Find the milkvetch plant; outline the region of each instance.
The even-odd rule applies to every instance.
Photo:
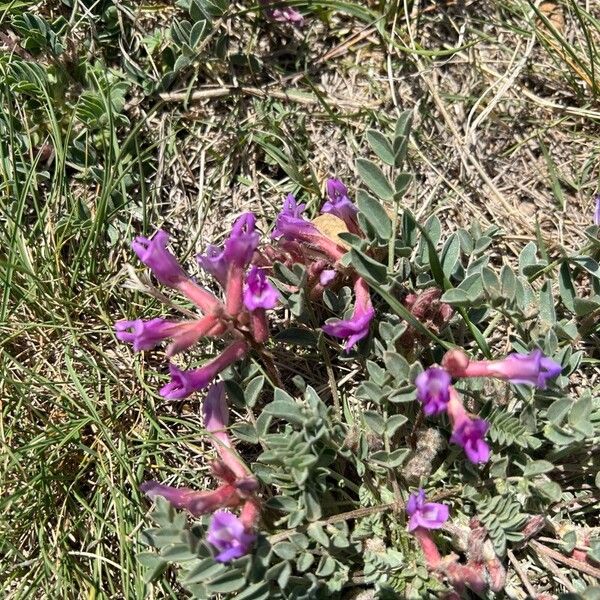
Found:
[[[170,380],[159,392],[168,401],[202,402],[205,428],[218,457],[211,466],[216,485],[212,491],[167,485],[155,473],[141,488],[156,503],[151,516],[158,524],[142,537],[153,550],[141,554],[150,582],[173,565],[181,585],[194,597],[207,598],[217,594],[243,599],[344,597],[351,590],[383,598],[416,598],[497,593],[507,584],[506,551],[523,549],[544,525],[551,527],[563,502],[581,497],[596,478],[590,453],[599,436],[600,405],[588,392],[569,396],[569,378],[584,358],[575,341],[585,323],[580,304],[596,302],[576,291],[589,280],[594,294],[600,290],[600,268],[593,257],[600,245],[593,225],[581,255],[552,257],[548,249],[530,244],[523,249],[516,268],[498,261],[490,250],[503,234],[497,228],[452,231],[435,216],[419,224],[404,202],[413,177],[407,169],[411,113],[403,113],[391,136],[369,129],[365,139],[380,162],[359,158],[356,169],[364,186],[353,192],[350,183],[333,178],[323,182],[320,214],[311,218],[302,196],[287,194],[269,235],[260,236],[251,212],[238,217],[222,247],[208,245],[196,261],[223,291],[215,293],[190,276],[167,247],[166,232],[135,239],[132,249],[160,283],[185,296],[199,310],[197,319],[164,318],[123,320],[116,323],[116,336],[138,351],[149,351],[167,339],[166,356],[170,359],[210,337],[222,350],[200,367],[186,370],[170,362]],[[312,374],[301,377],[290,364],[300,355],[315,366]],[[563,470],[567,458],[585,464],[576,483]]]

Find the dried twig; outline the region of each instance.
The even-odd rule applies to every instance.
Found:
[[[201,88],[191,93],[185,92],[170,92],[160,94],[160,98],[167,102],[198,101],[214,98],[225,97],[236,95],[247,95],[262,98],[273,98],[297,103],[307,105],[312,105],[321,104],[322,100],[312,95],[295,93],[291,90],[287,91],[280,91],[269,88],[261,89],[255,87],[241,86],[220,86],[216,87]],[[372,102],[370,103],[364,101],[356,102],[351,100],[339,99],[329,96],[322,90],[318,91],[322,94],[325,101],[337,107],[356,109],[373,108],[378,105]]]
[[[529,543],[540,552],[550,558],[566,565],[571,568],[596,578],[600,580],[600,569],[596,568],[589,564],[572,558],[567,557],[557,551],[547,547],[535,540],[533,540]]]
[[[535,598],[537,594],[536,590],[532,585],[528,578],[525,570],[521,566],[519,562],[516,558],[513,552],[509,549],[507,552],[508,557],[515,570],[515,571],[521,580],[529,595]]]

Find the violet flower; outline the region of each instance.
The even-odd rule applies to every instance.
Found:
[[[248,348],[246,342],[239,340],[234,342],[229,346],[218,356],[197,369],[186,371],[180,369],[172,363],[169,366],[171,381],[160,389],[159,394],[167,399],[172,400],[183,399],[195,392],[207,387],[210,382],[223,370],[244,356]]]
[[[593,222],[594,220],[594,225],[600,226],[600,195],[597,195],[595,199],[595,208],[594,217]]]
[[[196,259],[200,267],[215,279],[218,281],[221,286],[225,287],[227,278],[228,266],[225,256],[224,248],[209,243],[205,250],[205,253],[196,255]]]
[[[168,242],[169,236],[164,230],[158,230],[154,236],[150,239],[140,236],[135,238],[132,244],[132,248],[140,260],[142,262],[151,269],[156,277],[162,283],[174,287],[183,279],[188,277],[174,255],[165,248]]]
[[[275,227],[271,235],[275,239],[281,238],[285,242],[296,242],[302,245],[327,256],[330,260],[337,261],[346,253],[332,240],[322,234],[314,224],[302,217],[302,213],[306,205],[302,204],[297,204],[293,195],[289,194],[285,199],[283,209],[277,217]]]
[[[371,321],[374,319],[375,312],[372,306],[367,285],[363,278],[358,277],[355,281],[354,287],[356,297],[354,310],[352,315],[349,319],[341,320],[333,320],[323,325],[322,329],[325,333],[334,337],[342,338],[346,338],[345,351],[349,352],[357,343],[368,335]]]
[[[292,240],[296,239],[297,235],[300,231],[313,232],[317,232],[316,227],[302,216],[302,214],[306,208],[306,204],[298,204],[293,194],[288,194],[285,198],[282,211],[277,215],[275,227],[271,235],[275,239],[282,237],[286,239]]]
[[[279,294],[275,288],[268,280],[262,270],[253,265],[247,276],[243,299],[245,307],[250,311],[250,325],[253,336],[256,342],[260,343],[264,343],[268,340],[270,333],[267,319],[265,311],[275,307],[279,299]]]
[[[439,503],[425,502],[425,493],[423,489],[419,489],[418,493],[411,494],[406,505],[406,511],[410,518],[408,524],[408,531],[413,531],[420,527],[426,529],[440,529],[449,517],[449,506]]]
[[[484,438],[490,426],[485,420],[479,418],[471,419],[466,413],[462,418],[458,419],[454,424],[453,432],[450,441],[461,446],[464,450],[469,460],[474,463],[486,463],[489,459],[490,453],[490,449]]]
[[[115,323],[116,337],[121,341],[132,343],[134,351],[149,350],[168,338],[173,340],[166,350],[166,355],[170,357],[194,345],[202,336],[213,336],[223,334],[224,328],[215,314],[210,314],[193,321],[168,321],[161,318],[157,318],[147,321],[140,319],[130,321],[122,320]]]
[[[219,382],[210,386],[203,404],[203,420],[205,429],[217,440],[213,443],[226,470],[219,474],[220,478],[230,482],[235,486],[238,493],[246,494],[255,491],[258,484],[247,467],[234,450],[231,440],[226,430],[229,421],[228,414],[228,408],[224,382]],[[229,480],[229,474],[235,478]]]
[[[240,557],[248,553],[256,540],[256,534],[251,531],[247,530],[241,520],[233,514],[226,511],[217,511],[213,515],[208,528],[207,539],[219,552],[215,558],[218,562],[225,563]]]
[[[451,380],[450,376],[445,369],[433,366],[428,368],[417,376],[415,383],[417,390],[417,397],[423,405],[423,411],[427,416],[437,414],[445,411],[450,397],[450,388]]]
[[[346,186],[338,179],[328,179],[326,184],[329,200],[325,202],[321,210],[322,213],[327,213],[332,214],[344,221],[349,231],[356,231],[357,227],[356,217],[358,210],[354,203],[350,199]]]
[[[337,273],[335,269],[324,269],[319,276],[319,282],[321,286],[325,287],[331,283],[336,277]]]
[[[365,310],[355,309],[350,319],[336,320],[325,324],[322,328],[325,333],[333,337],[342,338],[346,339],[344,347],[345,351],[349,352],[357,343],[368,335],[371,321],[374,317],[374,308]]]
[[[544,390],[547,386],[547,381],[560,375],[562,366],[549,358],[544,356],[540,350],[536,349],[527,355],[516,353],[511,354],[504,359],[493,361],[466,361],[461,366],[458,360],[447,361],[451,375],[458,377],[496,377],[510,382],[514,384],[522,384],[534,386]]]
[[[162,341],[170,337],[173,331],[179,324],[160,318],[156,318],[146,321],[141,319],[131,320],[121,320],[116,322],[114,326],[117,339],[124,342],[132,343],[134,352],[152,349]]]
[[[228,410],[224,382],[218,382],[210,387],[203,404],[203,414],[204,426],[208,432],[212,434],[216,438],[226,447],[231,447],[231,442],[226,430],[229,421],[228,414]]]
[[[246,278],[246,286],[244,292],[244,305],[250,311],[254,311],[258,309],[272,309],[277,305],[279,298],[279,294],[275,287],[269,282],[263,270],[253,265]]]
[[[225,289],[226,295],[225,302],[227,312],[233,316],[238,315],[243,307],[243,295],[244,271],[251,260],[259,242],[259,235],[255,230],[255,216],[249,211],[240,216],[233,225],[231,233],[224,245],[223,258],[227,266],[227,275]]]
[[[197,491],[190,488],[178,488],[162,484],[155,481],[148,481],[141,484],[140,488],[151,500],[159,496],[165,498],[174,508],[186,510],[195,516],[206,514],[220,508],[233,506],[237,506],[240,502],[239,496],[235,487],[231,485],[223,485],[213,491]]]
[[[255,230],[256,218],[252,212],[245,212],[235,221],[230,234],[224,245],[224,259],[228,264],[232,263],[239,267],[244,268],[249,264],[260,240],[260,236]]]

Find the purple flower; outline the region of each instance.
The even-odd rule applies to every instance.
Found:
[[[245,341],[239,340],[230,345],[218,356],[197,369],[186,371],[180,369],[172,363],[169,366],[171,381],[160,389],[160,395],[167,399],[174,400],[185,398],[195,392],[204,388],[223,370],[237,360],[244,356],[248,347]]]
[[[246,284],[244,292],[244,305],[248,310],[253,311],[260,309],[271,309],[275,307],[279,299],[279,294],[274,286],[270,283],[262,270],[253,265],[248,274],[246,280]]]
[[[322,328],[325,333],[334,337],[346,338],[345,350],[347,352],[359,341],[368,335],[370,324],[374,317],[375,313],[371,303],[369,289],[367,284],[364,279],[359,277],[355,281],[354,288],[356,298],[354,310],[350,319],[342,320],[335,320],[325,324]]]
[[[472,419],[466,415],[456,422],[450,441],[461,446],[464,450],[469,460],[474,463],[486,463],[489,459],[490,453],[490,449],[484,438],[489,428],[489,424],[484,420],[478,418]]]
[[[369,332],[370,323],[374,317],[375,312],[372,307],[364,311],[355,310],[351,318],[344,320],[336,320],[325,324],[322,328],[325,333],[334,337],[342,338],[346,338],[346,342],[344,347],[347,352],[361,340],[367,336]]]
[[[207,537],[208,542],[214,546],[219,552],[215,557],[218,562],[225,563],[242,556],[248,553],[256,540],[256,534],[246,529],[240,519],[233,514],[226,511],[218,511],[213,514],[208,530]]]
[[[300,12],[293,8],[288,7],[281,9],[275,9],[270,13],[270,17],[276,21],[281,22],[287,22],[297,26],[302,26],[304,23],[304,18]]]
[[[304,18],[297,10],[291,7],[284,7],[282,8],[266,8],[265,11],[268,17],[275,21],[284,23],[286,22],[298,26],[302,26],[304,23]],[[263,6],[267,7],[272,4],[277,4],[276,0],[260,0],[260,2]]]
[[[272,233],[273,238],[283,237],[290,240],[295,240],[300,232],[318,233],[316,227],[301,215],[306,207],[306,204],[297,204],[295,197],[289,193],[284,202],[283,208],[277,217],[275,227]]]
[[[160,389],[159,394],[169,400],[183,399],[195,392],[204,388],[211,382],[214,377],[212,372],[204,366],[197,369],[186,371],[182,370],[172,363],[169,366],[169,372],[171,377],[171,381]]]
[[[539,348],[527,355],[514,353],[502,360],[490,362],[488,365],[488,375],[495,376],[507,380],[514,384],[522,384],[534,386],[540,389],[545,389],[547,386],[547,381],[560,375],[562,370],[562,366],[549,358],[545,357]],[[470,364],[466,371],[469,373]]]
[[[166,248],[168,242],[169,236],[164,230],[158,230],[151,240],[141,236],[135,238],[132,244],[132,248],[142,262],[151,269],[158,280],[165,285],[174,286],[182,279],[188,278],[186,274],[174,255],[169,252]]]
[[[152,349],[162,341],[171,336],[173,330],[177,327],[178,323],[173,323],[161,318],[156,318],[146,321],[141,319],[131,320],[122,320],[118,321],[114,324],[117,339],[124,342],[132,343],[134,352]]]
[[[255,230],[255,225],[256,219],[253,213],[248,212],[241,215],[235,222],[229,237],[225,242],[224,247],[224,258],[227,263],[232,263],[238,267],[245,268],[250,262],[260,240],[260,236]]]
[[[236,503],[236,491],[234,487],[230,485],[223,485],[213,491],[197,491],[190,488],[178,488],[162,484],[155,481],[148,481],[141,484],[140,488],[151,500],[159,496],[164,498],[177,509],[185,509],[195,516],[206,514],[224,506],[228,506]]]
[[[594,225],[600,226],[600,195],[597,195],[595,199]]]
[[[229,422],[228,415],[228,409],[225,391],[225,386],[224,381],[211,385],[203,404],[203,411],[204,425],[207,431],[213,434],[222,443],[227,447],[231,447],[231,442],[227,433],[225,430]]]
[[[438,414],[445,411],[450,397],[449,389],[451,382],[450,376],[445,369],[438,367],[430,367],[416,377],[415,383],[417,390],[417,396],[419,400],[423,405],[423,410],[426,415],[431,415]]]
[[[323,206],[321,210],[322,213],[329,213],[334,215],[343,220],[347,227],[350,229],[354,228],[356,224],[356,216],[358,209],[351,200],[348,195],[348,191],[346,187],[340,180],[334,179],[328,179],[327,184],[327,192],[329,199]]]
[[[230,265],[233,264],[239,268],[245,268],[251,260],[260,240],[259,234],[255,230],[255,217],[253,213],[249,212],[243,214],[235,221],[230,234],[223,247],[210,244],[206,248],[204,254],[197,254],[196,259],[201,268],[212,276],[225,288]]]
[[[423,489],[419,489],[418,493],[411,494],[406,505],[406,511],[410,517],[408,525],[408,531],[412,531],[419,527],[426,529],[440,529],[449,517],[449,506],[439,503],[429,503],[425,502],[425,493]]]
[[[225,286],[227,278],[228,265],[223,248],[215,245],[210,244],[205,248],[205,253],[196,255],[197,261],[200,267],[219,282],[223,286]]]
[[[319,276],[319,283],[324,287],[326,286],[334,280],[337,274],[335,269],[324,269]]]

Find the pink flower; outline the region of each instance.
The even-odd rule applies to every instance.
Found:
[[[289,23],[296,26],[302,26],[304,23],[304,18],[297,10],[291,7],[283,7],[281,8],[265,8],[265,12],[269,18],[275,21],[283,23]],[[272,5],[282,4],[283,3],[272,0],[260,0],[260,3],[265,7]]]
[[[514,353],[502,360],[490,361],[485,360],[479,361],[471,361],[462,350],[454,349],[447,352],[442,362],[443,367],[455,378],[466,377],[493,377],[505,380],[515,384],[531,385],[540,389],[546,389],[548,380],[559,376],[563,367],[543,354],[538,348],[527,355],[518,353]]]
[[[234,506],[239,505],[239,500],[236,489],[233,485],[224,485],[213,491],[196,491],[189,488],[178,488],[162,484],[155,481],[148,481],[141,484],[140,489],[151,499],[160,496],[164,498],[177,509],[182,509],[186,510],[196,517],[213,511],[219,508]]]
[[[325,287],[332,282],[335,278],[337,273],[334,269],[324,269],[319,276],[319,282],[321,286]]]

